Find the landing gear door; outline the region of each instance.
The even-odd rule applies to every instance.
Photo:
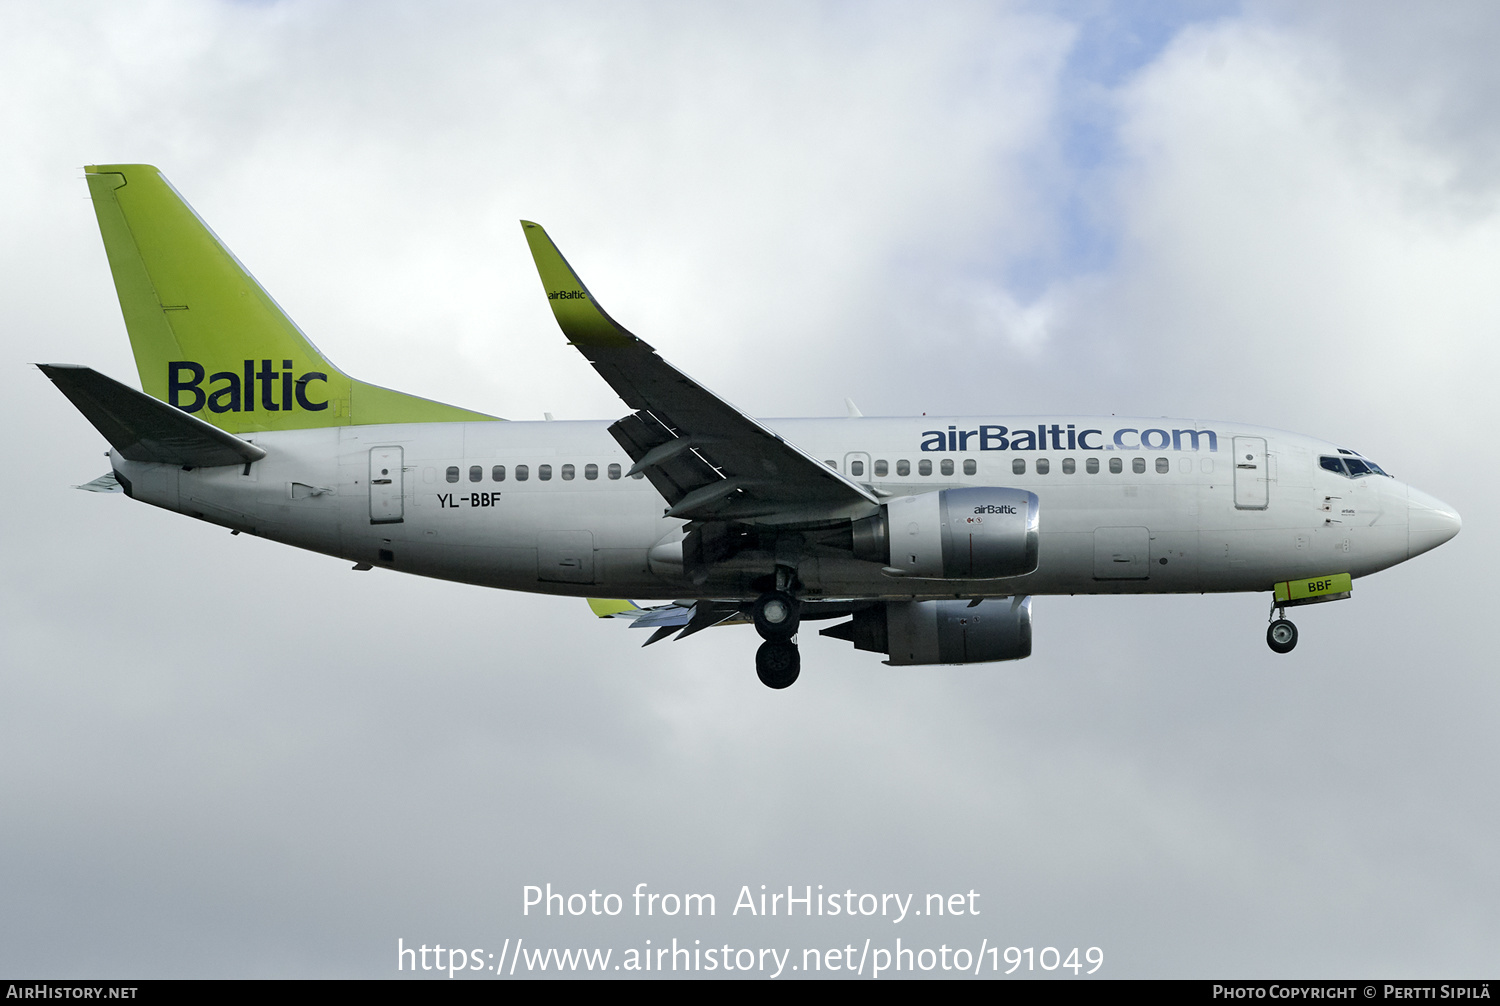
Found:
[[[1265,438],[1251,437],[1233,437],[1234,485],[1235,505],[1237,509],[1266,509],[1268,505],[1269,487]]]
[[[370,522],[376,524],[401,523],[404,518],[403,489],[403,449],[399,447],[378,447],[370,449],[369,462]]]

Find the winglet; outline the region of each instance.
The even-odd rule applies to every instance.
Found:
[[[592,612],[599,618],[608,618],[638,612],[640,607],[628,600],[588,598],[587,601]]]
[[[523,230],[557,321],[571,343],[582,348],[619,348],[644,343],[612,319],[597,302],[540,225],[522,220]]]

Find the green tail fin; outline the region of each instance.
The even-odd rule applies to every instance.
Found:
[[[155,168],[148,165],[87,166],[87,180],[144,391],[229,432],[393,423],[483,421],[496,417],[389,390],[352,379],[332,366]]]

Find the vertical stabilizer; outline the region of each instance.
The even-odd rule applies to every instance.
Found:
[[[325,358],[157,170],[149,165],[87,166],[87,180],[144,391],[229,432],[390,423],[480,421],[495,417],[384,389],[347,377]]]

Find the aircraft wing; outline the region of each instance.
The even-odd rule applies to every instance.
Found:
[[[667,515],[697,521],[744,521],[763,524],[791,524],[867,516],[880,501],[869,489],[851,481],[714,394],[662,359],[653,348],[613,320],[596,301],[539,224],[521,221],[559,327],[634,412],[608,429],[635,463],[630,474],[644,473],[668,503]]]

